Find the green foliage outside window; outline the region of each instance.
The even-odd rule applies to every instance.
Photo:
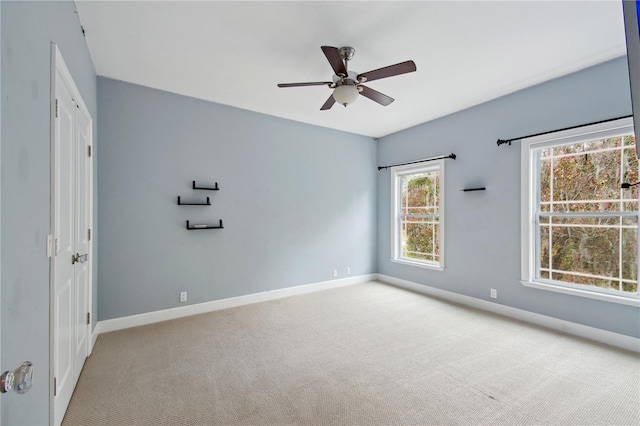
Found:
[[[401,213],[402,217],[401,238],[401,247],[402,257],[431,262],[439,262],[440,244],[439,231],[439,201],[440,186],[439,171],[429,172],[402,176],[402,201]]]
[[[621,212],[638,212],[638,186],[622,190],[620,186],[622,182],[637,182],[639,166],[635,150],[635,139],[633,134],[621,137],[611,138],[576,144],[543,149],[539,153],[539,211],[543,213],[593,213],[593,216],[567,217],[539,216],[539,248],[540,278],[634,293],[638,292],[638,216],[625,217]]]

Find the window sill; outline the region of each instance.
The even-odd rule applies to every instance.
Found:
[[[393,261],[391,262],[407,265],[423,268],[441,271],[443,271],[445,267],[437,264],[432,264],[402,259],[395,259],[393,258],[389,260]]]
[[[551,284],[549,283],[533,282],[525,280],[521,280],[520,283],[525,286],[544,290],[557,292],[576,296],[583,297],[621,304],[632,306],[640,307],[640,297],[631,295],[629,296],[620,296],[612,294],[591,291]]]

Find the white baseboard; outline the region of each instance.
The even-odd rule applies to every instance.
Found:
[[[378,274],[378,280],[385,283],[435,297],[515,319],[588,339],[640,353],[640,339],[596,328],[575,323],[503,305],[468,296],[389,276],[382,274]]]
[[[640,353],[640,339],[527,311],[452,292],[381,274],[364,275],[297,286],[213,301],[107,320],[99,321],[93,331],[92,336],[91,349],[95,344],[99,334],[198,314],[302,294],[377,280],[381,282],[471,307],[588,339]]]
[[[124,317],[101,321],[97,323],[93,333],[93,345],[98,334],[184,317],[245,305],[292,296],[372,281],[377,279],[377,273],[315,283],[280,289],[246,295],[184,306]]]

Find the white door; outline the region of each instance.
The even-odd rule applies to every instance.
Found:
[[[2,25],[0,24],[0,46],[2,46]],[[2,421],[2,402],[0,399],[0,421]],[[2,354],[2,336],[0,333],[0,354]],[[0,23],[2,22],[2,8],[0,5]],[[0,59],[0,70],[2,70],[2,62]],[[0,308],[0,314],[0,318],[2,318],[2,309]],[[2,364],[2,358],[0,355],[0,367]],[[2,275],[2,270],[0,266],[0,278]],[[2,280],[0,280],[0,287],[2,290]],[[0,73],[0,81],[2,81],[2,76]],[[0,307],[3,305],[0,300]],[[1,290],[0,291],[0,299],[1,297]],[[0,94],[2,91],[0,88]],[[0,161],[2,158],[0,155]],[[2,328],[0,325],[0,331]],[[0,134],[2,134],[1,130]],[[0,142],[0,146],[2,145]]]
[[[54,252],[53,261],[54,277],[53,348],[53,362],[55,414],[55,425],[60,424],[74,388],[73,356],[74,330],[74,266],[72,262],[75,255],[74,246],[74,232],[73,204],[74,194],[73,185],[74,175],[73,171],[74,157],[73,141],[75,130],[75,104],[69,89],[59,73],[56,73],[56,82],[55,89],[56,105],[54,165]]]
[[[88,302],[88,290],[90,270],[89,266],[90,232],[91,213],[90,208],[91,188],[90,175],[90,159],[88,155],[90,149],[91,131],[91,120],[77,108],[76,121],[75,173],[75,216],[74,243],[76,255],[78,259],[74,265],[75,269],[75,312],[74,325],[75,329],[74,346],[74,384],[76,383],[88,354],[89,328],[88,315],[89,311]]]
[[[1,23],[0,26],[0,46],[2,45],[1,34],[2,34],[1,27]],[[2,401],[0,401],[0,422],[2,418],[1,411]],[[1,344],[2,340],[1,337],[1,332],[0,335],[0,355],[1,353]],[[0,24],[2,20],[1,17],[1,12],[0,13]],[[0,367],[2,364],[1,359],[1,355],[0,358]],[[1,69],[1,62],[0,60],[0,71]],[[0,290],[1,288],[1,279],[0,281]],[[1,317],[1,308],[0,310],[0,319]],[[1,87],[0,89],[0,93],[2,93]],[[1,297],[1,289],[0,291],[0,299]],[[1,80],[1,74],[0,76],[0,82]],[[1,159],[1,154],[0,156],[0,161]],[[0,327],[0,332],[1,330],[1,325]],[[1,11],[1,7],[0,6],[0,11]],[[0,305],[1,307],[1,303],[0,301]],[[1,130],[0,133],[1,135]],[[0,145],[1,147],[1,142]],[[0,271],[1,272],[1,268]],[[1,273],[0,274],[1,277]]]
[[[55,113],[53,139],[53,222],[52,301],[52,362],[53,386],[53,421],[56,426],[61,423],[88,353],[90,327],[87,323],[87,316],[89,312],[90,262],[89,230],[91,225],[91,165],[89,156],[92,128],[91,118],[78,95],[70,75],[56,47],[55,78]]]

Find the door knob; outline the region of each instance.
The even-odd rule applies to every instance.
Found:
[[[78,253],[74,254],[76,255],[72,255],[72,265],[76,263],[85,263],[87,260],[88,262],[88,253],[81,255]]]
[[[0,377],[0,392],[5,393],[13,390],[20,394],[24,394],[32,387],[33,381],[33,367],[31,361],[25,361],[18,366],[14,371],[5,371]]]

